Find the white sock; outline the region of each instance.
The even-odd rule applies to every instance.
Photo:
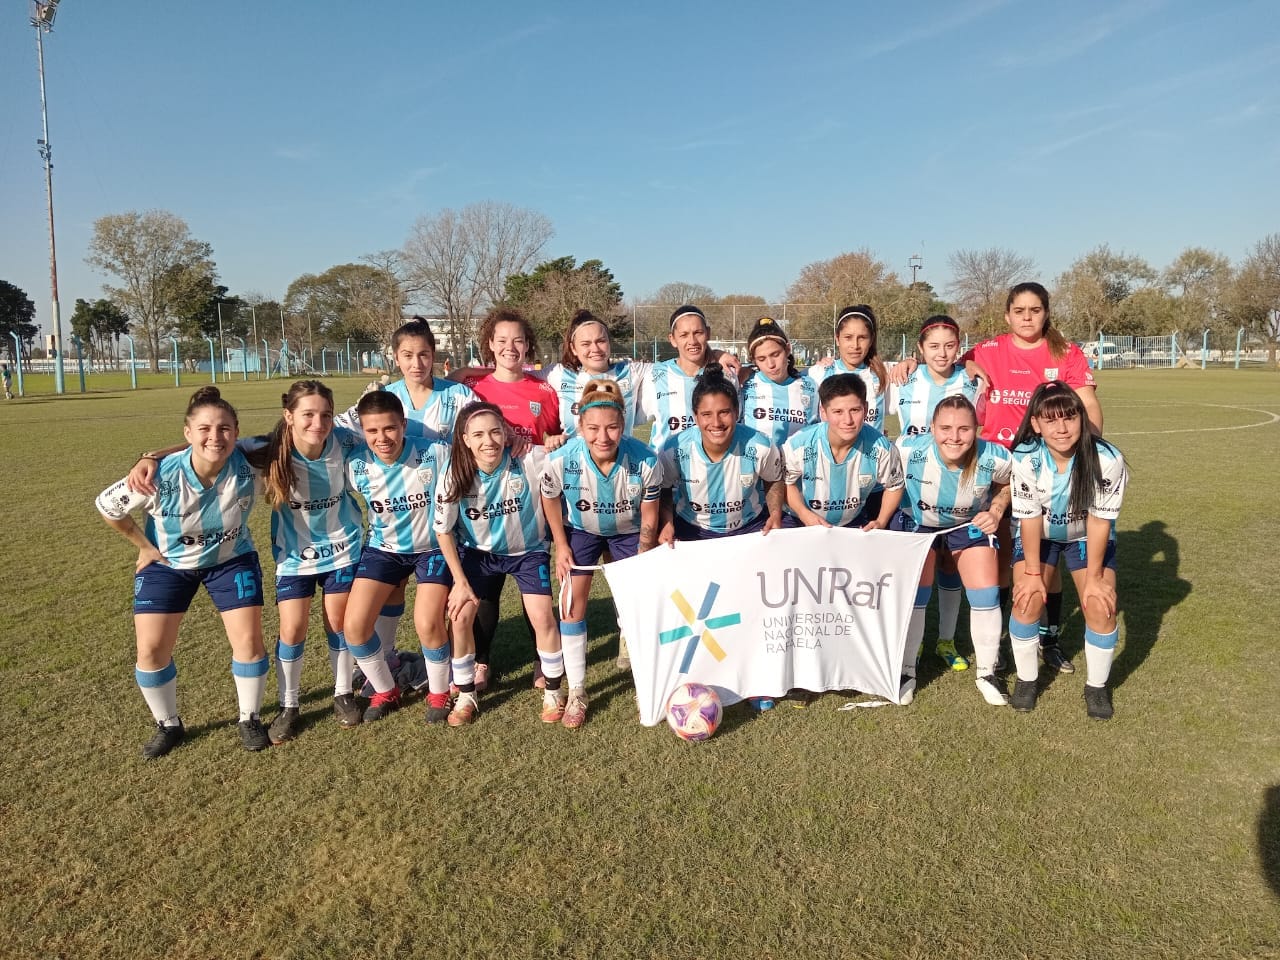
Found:
[[[577,621],[561,621],[560,628],[565,676],[571,690],[585,687],[585,681],[587,657],[587,628],[585,620]]]
[[[428,681],[428,691],[433,694],[447,694],[449,690],[451,669],[448,643],[438,648],[433,648],[422,647]]]
[[[1024,623],[1011,615],[1009,623],[1010,638],[1018,679],[1025,682],[1035,681],[1038,677],[1039,667],[1039,639],[1038,622]]]
[[[177,726],[180,721],[178,714],[176,698],[176,666],[171,658],[168,665],[160,670],[147,671],[135,666],[135,678],[154,719],[159,723],[169,726]]]
[[[276,648],[276,659],[279,701],[282,708],[299,707],[300,685],[305,641],[296,645],[288,645],[278,638]]]
[[[926,607],[914,607],[909,622],[901,667],[901,671],[903,675],[914,677],[917,671],[916,665],[923,639],[926,613]]]
[[[994,675],[999,651],[999,639],[1001,628],[1001,619],[999,607],[982,610],[973,608],[971,603],[970,618],[970,631],[975,653],[976,668],[979,676]]]
[[[376,633],[365,643],[353,645],[348,639],[348,648],[367,680],[373,687],[376,693],[389,693],[395,686],[395,681],[383,655],[379,638]]]
[[[329,661],[335,682],[334,687],[335,696],[353,693],[353,684],[354,660],[347,646],[344,634],[339,631],[335,633],[327,633]]]
[[[939,573],[937,580],[938,608],[938,639],[954,641],[960,607],[962,583],[958,574],[947,574]]]
[[[468,654],[461,657],[453,657],[451,663],[453,682],[461,688],[473,687],[475,676],[475,654]]]
[[[542,669],[543,675],[546,681],[546,688],[553,691],[559,689],[564,673],[564,657],[561,651],[549,652],[539,649],[537,653]]]
[[[1085,634],[1085,648],[1087,671],[1087,686],[1102,687],[1107,684],[1118,638],[1118,627],[1109,634],[1098,634],[1086,627]]]
[[[242,662],[232,659],[232,672],[236,686],[240,721],[246,721],[259,714],[266,686],[266,678],[269,671],[269,661],[265,654],[260,659],[250,662]]]
[[[398,627],[404,612],[404,603],[394,605],[383,605],[375,624],[374,632],[379,638],[384,656],[393,671],[399,663],[396,645]]]

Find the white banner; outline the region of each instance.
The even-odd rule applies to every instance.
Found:
[[[814,527],[656,547],[640,556],[604,565],[630,655],[642,723],[649,726],[661,723],[669,694],[682,682],[697,681],[714,687],[726,706],[750,696],[781,697],[794,688],[812,691],[857,690],[898,702],[903,651],[921,570],[934,535]]]

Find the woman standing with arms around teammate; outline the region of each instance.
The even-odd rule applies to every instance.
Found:
[[[587,702],[585,689],[575,688],[571,679],[585,675],[587,638],[586,613],[593,576],[591,571],[573,572],[573,568],[597,565],[607,546],[613,560],[625,559],[652,548],[656,543],[662,475],[656,453],[640,441],[625,434],[624,398],[618,383],[610,380],[589,381],[580,400],[578,429],[568,443],[550,455],[542,476],[542,505],[556,549],[556,574],[561,584],[571,579],[571,602],[560,625],[570,689],[563,724],[574,729],[585,721]],[[571,661],[580,655],[581,663]]]
[[[978,407],[982,414],[982,437],[1010,449],[1036,387],[1043,383],[1059,379],[1080,395],[1092,432],[1101,437],[1103,420],[1093,375],[1080,348],[1067,342],[1051,324],[1049,292],[1039,283],[1028,282],[1013,286],[1007,295],[1005,319],[1010,331],[979,343],[960,358],[968,373],[981,379]],[[1061,579],[1055,568],[1050,581],[1046,624],[1041,640],[1043,657],[1048,668],[1065,673],[1074,673],[1074,666],[1062,650],[1057,638],[1061,621]],[[1008,607],[1012,537],[1007,514],[1000,531],[1001,609]],[[894,369],[894,381],[903,381],[915,371],[915,360],[907,360]]]
[[[1063,557],[1076,587],[1085,623],[1086,684],[1084,694],[1088,717],[1105,721],[1113,715],[1111,693],[1107,683],[1118,637],[1114,527],[1128,480],[1125,460],[1117,448],[1092,434],[1087,423],[1087,409],[1080,394],[1064,382],[1053,381],[1037,387],[1013,442],[1013,513],[1015,523],[1013,608],[1009,628],[1018,677],[1011,703],[1020,712],[1034,709],[1037,697],[1039,618],[1047,596],[1048,574]]]
[[[970,378],[956,361],[960,344],[958,324],[948,315],[935,315],[926,319],[920,329],[917,346],[924,361],[903,385],[894,385],[891,391],[890,409],[898,418],[900,436],[915,436],[930,432],[935,408],[943,398],[959,395],[976,404],[980,382]],[[962,582],[950,552],[941,550],[937,558],[936,582],[938,587],[938,633],[936,652],[950,670],[962,671],[968,668],[968,661],[957,651],[954,638],[959,613]]]
[[[871,307],[864,303],[843,308],[838,314],[835,325],[835,335],[838,356],[832,364],[825,366],[814,365],[807,374],[818,383],[835,374],[857,374],[866,386],[866,404],[865,423],[877,430],[883,431],[883,419],[888,378],[886,367],[878,355],[877,342],[877,320]]]
[[[448,441],[458,412],[462,406],[478,399],[470,388],[460,383],[434,376],[436,345],[434,334],[424,318],[415,316],[395,330],[392,339],[393,358],[403,378],[381,388],[400,399],[406,421],[406,436]],[[392,591],[377,618],[376,627],[382,649],[393,666],[398,658],[395,652],[398,627],[404,612],[404,583]],[[338,425],[360,432],[357,409],[354,405],[336,419]]]
[[[405,437],[406,421],[400,400],[389,392],[377,391],[364,395],[357,405],[365,444],[348,455],[348,478],[368,505],[369,535],[357,569],[344,619],[347,644],[376,691],[362,719],[366,722],[378,720],[399,707],[400,689],[385,662],[375,624],[389,596],[413,574],[417,578],[414,618],[428,676],[427,723],[441,722],[448,714],[449,670],[447,635],[444,626],[445,605],[452,580],[434,533],[432,521],[433,502],[444,471],[447,447],[440,441]]]
[[[968,398],[953,394],[938,402],[932,414],[931,431],[898,437],[906,484],[900,512],[895,515],[891,529],[915,532],[931,532],[968,524],[938,537],[924,565],[909,627],[903,667],[904,688],[914,694],[917,660],[923,636],[926,609],[935,576],[936,561],[946,554],[967,592],[971,609],[970,624],[978,675],[975,682],[984,699],[992,705],[1005,705],[1010,700],[1002,679],[996,673],[1001,621],[999,606],[996,531],[1009,506],[1010,455],[1002,446],[979,439],[976,412]]]
[[[572,318],[566,333],[561,361],[547,373],[546,381],[556,392],[559,398],[559,417],[566,436],[571,436],[575,431],[583,393],[589,382],[602,379],[612,380],[618,384],[623,401],[624,435],[630,435],[636,423],[638,394],[650,365],[642,361],[623,359],[615,363],[610,360],[611,340],[607,326],[589,311],[581,308]]]
[[[583,647],[564,657],[551,594],[551,577],[546,525],[538,493],[546,454],[536,446],[525,456],[514,458],[506,448],[506,433],[501,410],[493,403],[481,402],[463,408],[456,425],[446,477],[436,503],[434,528],[454,582],[446,607],[452,624],[454,681],[460,693],[448,720],[453,727],[471,723],[480,709],[475,690],[474,622],[480,595],[492,594],[492,582],[510,575],[516,579],[534,634],[545,683],[541,720],[546,723],[561,723],[566,711],[567,692],[560,688],[567,666],[582,673],[569,673],[569,684],[578,690],[585,688],[585,636],[569,638],[572,645]]]
[[[353,660],[343,634],[343,620],[361,548],[363,528],[359,507],[346,484],[346,459],[358,443],[353,433],[333,430],[333,393],[316,379],[296,381],[282,398],[282,416],[268,440],[263,456],[265,494],[272,507],[272,546],[276,567],[276,597],[280,622],[276,661],[281,711],[267,730],[273,745],[294,739],[298,732],[302,659],[316,587],[323,592],[322,617],[335,684],[333,714],[345,728],[360,723],[360,711],[352,692]]]
[[[813,380],[798,373],[795,367],[790,342],[782,328],[770,317],[760,319],[748,334],[747,356],[757,369],[741,388],[739,400],[740,421],[763,433],[775,447],[780,448],[791,435],[819,420],[818,389]]]
[[[221,615],[232,652],[232,667],[239,707],[239,732],[244,749],[255,752],[271,745],[259,715],[269,665],[263,644],[261,567],[248,529],[248,515],[256,495],[255,476],[243,453],[236,449],[239,417],[215,386],[195,391],[187,408],[184,430],[190,449],[161,463],[154,495],[131,492],[123,479],[98,496],[96,506],[108,524],[139,549],[134,582],[134,620],[137,643],[136,680],[156,722],[156,732],[141,751],[145,759],[161,758],[184,740],[185,731],[177,709],[176,670],[173,657],[181,621],[202,583]],[[148,515],[145,533],[128,514],[140,508]]]

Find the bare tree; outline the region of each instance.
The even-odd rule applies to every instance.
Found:
[[[983,334],[998,332],[1004,312],[1004,304],[1009,288],[1034,276],[1036,268],[1033,260],[1003,248],[991,248],[984,250],[959,250],[948,256],[948,265],[953,277],[947,290],[955,302],[958,318],[967,326]]]
[[[467,206],[460,211],[449,209],[417,219],[403,248],[398,273],[409,298],[441,314],[448,321],[450,346],[455,356],[465,357],[467,344],[478,334],[477,313],[503,299],[506,278],[529,270],[554,231],[549,220],[540,213],[502,203],[486,202]]]
[[[467,206],[462,212],[472,257],[474,281],[485,301],[490,305],[502,302],[506,280],[510,276],[527,272],[534,266],[543,248],[555,233],[550,220],[541,213],[509,204],[487,201]]]
[[[704,285],[682,281],[676,281],[665,284],[647,298],[646,302],[674,307],[690,304],[702,306],[718,300],[710,287]]]
[[[1135,293],[1152,285],[1158,278],[1156,271],[1141,257],[1111,251],[1109,245],[1103,244],[1077,259],[1057,281],[1053,309],[1056,326],[1063,330],[1066,336],[1082,339],[1088,338],[1099,332],[1112,332],[1111,325],[1122,302]]]
[[[190,299],[201,280],[216,275],[211,246],[192,237],[185,221],[168,211],[155,210],[140,214],[136,212],[104,216],[96,220],[86,262],[103,273],[115,275],[121,282],[119,286],[104,284],[104,292],[132,318],[135,331],[145,339],[153,373],[159,371],[160,341],[170,334],[176,309]]]
[[[896,276],[869,249],[843,253],[828,260],[813,262],[802,268],[800,275],[787,289],[786,298],[788,302],[823,306],[802,309],[792,324],[791,337],[823,339],[832,337],[831,324],[833,310],[841,306],[865,302],[881,313],[901,296],[901,286]]]

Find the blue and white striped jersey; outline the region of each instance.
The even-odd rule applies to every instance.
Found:
[[[810,366],[805,373],[818,385],[829,376],[842,373],[855,373],[863,380],[867,391],[867,406],[866,423],[878,430],[882,430],[885,401],[885,395],[879,392],[880,382],[878,377],[868,365],[864,364],[854,369],[850,368],[838,357],[831,366]]]
[[[446,440],[451,437],[458,412],[465,406],[480,399],[470,388],[461,383],[441,378],[433,378],[431,392],[426,402],[420,407],[414,407],[405,381],[401,379],[387,385],[382,389],[395,395],[402,402],[407,422],[406,437],[421,437],[431,440]],[[336,425],[359,432],[360,427],[357,409],[355,404],[342,414],[335,417]]]
[[[505,449],[500,463],[491,475],[478,470],[472,489],[464,493],[460,500],[444,502],[450,488],[447,479],[436,502],[435,528],[438,533],[451,531],[459,545],[498,555],[515,556],[548,549],[548,536],[539,493],[546,456],[542,447],[532,447],[524,457],[515,458]]]
[[[1045,540],[1070,542],[1087,539],[1086,525],[1088,514],[1112,522],[1111,536],[1114,540],[1114,522],[1118,516],[1128,478],[1124,458],[1115,447],[1103,440],[1096,441],[1102,482],[1087,511],[1073,513],[1070,509],[1070,494],[1071,466],[1059,473],[1051,453],[1042,440],[1038,439],[1013,450],[1012,479],[1011,486],[1013,518],[1017,521],[1043,514]]]
[[[878,488],[893,490],[905,486],[898,451],[877,429],[864,424],[842,464],[836,463],[829,442],[829,429],[827,423],[817,423],[790,437],[783,449],[787,483],[796,485],[810,509],[834,526],[841,526],[853,521],[861,510],[868,496]]]
[[[447,470],[448,446],[442,442],[419,438],[406,438],[401,455],[391,464],[384,463],[372,449],[362,444],[349,455],[347,475],[352,486],[366,501],[369,525],[367,545],[389,553],[408,555],[421,553],[439,548],[432,522],[432,506],[436,493]]]
[[[692,393],[698,377],[685,374],[679,367],[675,358],[650,365],[641,385],[637,416],[639,422],[654,421],[649,443],[656,450],[661,450],[668,439],[695,426],[692,404]]]
[[[575,436],[549,456],[542,475],[541,494],[548,498],[561,497],[566,525],[605,537],[639,532],[641,503],[659,500],[662,484],[662,470],[656,452],[640,441],[627,435],[621,438],[616,461],[608,476],[604,475],[591,457],[588,446],[581,436]]]
[[[967,523],[990,505],[995,485],[1006,485],[1010,482],[1011,462],[1008,452],[997,444],[977,439],[974,472],[968,482],[962,482],[962,469],[950,469],[944,464],[933,435],[927,434],[900,437],[897,441],[905,477],[905,490],[901,507],[921,526],[943,529]]]
[[[920,364],[906,383],[901,386],[891,386],[890,410],[898,417],[900,436],[912,436],[931,433],[932,414],[941,400],[952,395],[962,395],[976,405],[979,385],[966,375],[962,366],[956,365],[950,377],[941,386],[935,382],[926,365]]]
[[[637,409],[641,387],[646,378],[650,364],[643,361],[622,360],[612,365],[607,372],[593,374],[583,370],[575,372],[557,363],[546,375],[546,381],[556,392],[559,398],[560,422],[565,433],[571,436],[577,432],[580,399],[586,384],[592,380],[605,379],[616,381],[622,391],[624,403],[624,434],[631,434],[637,421]]]
[[[175,569],[192,570],[214,567],[235,557],[255,552],[247,519],[261,485],[240,449],[234,450],[213,484],[207,490],[196,475],[192,464],[191,449],[186,449],[159,462],[155,478],[156,494],[146,495],[130,491],[124,479],[103,491],[95,501],[98,511],[107,519],[120,520],[139,507],[146,512],[145,536]]]
[[[335,426],[318,459],[310,460],[294,449],[292,456],[294,484],[289,500],[273,509],[271,517],[272,546],[277,577],[317,574],[341,569],[359,561],[363,524],[360,508],[350,489],[347,467],[349,458],[363,447],[363,442],[354,432]]]
[[[816,382],[805,376],[789,378],[783,383],[776,383],[759,370],[740,389],[740,421],[765,435],[778,448],[792,435],[807,425],[818,422],[820,414]]]
[[[700,432],[695,427],[667,440],[660,454],[663,486],[672,490],[675,513],[684,521],[708,531],[719,533],[731,532],[749,524],[766,512],[764,482],[782,480],[782,461],[778,450],[759,432],[741,424],[736,426],[729,448],[719,462],[712,462],[704,450]]]

